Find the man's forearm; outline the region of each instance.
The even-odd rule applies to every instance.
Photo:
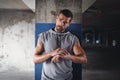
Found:
[[[81,64],[86,63],[87,63],[87,58],[84,56],[78,56],[72,55],[68,55],[67,59],[71,60],[72,62]]]
[[[37,64],[41,63],[47,60],[52,57],[51,54],[47,53],[46,54],[40,55],[34,55],[34,63]]]

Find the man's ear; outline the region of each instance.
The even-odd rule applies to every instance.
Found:
[[[68,25],[70,26],[71,22],[71,20],[70,20]]]

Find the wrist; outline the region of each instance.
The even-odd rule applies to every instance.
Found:
[[[69,53],[67,56],[66,54],[66,59],[69,60],[70,60],[71,55]]]
[[[51,57],[53,57],[55,55],[51,52],[47,52],[47,54]]]

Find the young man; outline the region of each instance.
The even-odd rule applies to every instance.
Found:
[[[43,63],[42,74],[42,79],[40,80],[72,80],[72,62],[82,64],[87,62],[86,54],[85,53],[83,49],[81,48],[80,43],[77,37],[69,32],[70,31],[66,31],[66,30],[69,26],[71,23],[73,16],[72,12],[70,10],[66,9],[63,10],[62,9],[56,17],[56,26],[54,28],[40,34],[36,48],[35,47],[34,62],[35,64],[42,63]]]

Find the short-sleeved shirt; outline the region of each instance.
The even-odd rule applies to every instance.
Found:
[[[39,39],[37,40],[41,39],[42,41],[43,47],[44,45],[44,50],[43,54],[47,54],[46,53],[56,49],[58,48],[62,48],[67,50],[72,56],[73,54],[73,47],[76,41],[78,41],[78,38],[74,35],[68,31],[63,33],[56,32],[52,29],[51,29],[47,31],[42,33],[39,35]],[[52,63],[51,60],[51,59],[46,60],[48,61],[43,62],[42,75],[42,80],[71,80],[72,78],[72,61],[66,59],[60,62],[56,63]]]

